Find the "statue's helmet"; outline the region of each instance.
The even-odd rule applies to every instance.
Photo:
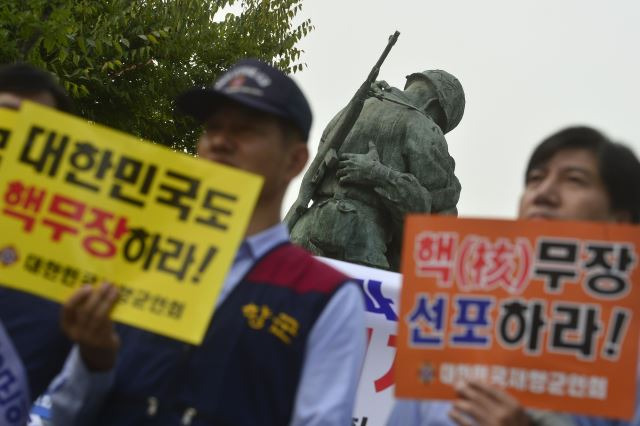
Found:
[[[441,70],[428,70],[423,72],[408,75],[405,90],[415,79],[426,79],[433,84],[438,96],[438,99],[446,118],[446,122],[442,131],[447,133],[455,128],[461,120],[464,112],[465,104],[465,96],[462,86],[457,78],[445,71]]]

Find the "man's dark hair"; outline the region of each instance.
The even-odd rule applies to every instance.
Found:
[[[55,80],[51,74],[45,71],[23,63],[18,63],[0,66],[0,92],[9,92],[18,95],[32,95],[43,92],[47,92],[51,94],[56,103],[56,109],[70,113],[72,105],[70,100],[67,94]]]
[[[565,128],[548,137],[537,146],[528,163],[525,175],[525,182],[531,170],[542,166],[560,151],[571,149],[582,149],[592,152],[597,159],[600,175],[607,191],[613,211],[629,212],[632,223],[640,223],[640,162],[631,149],[622,144],[613,142],[597,130],[584,126]]]

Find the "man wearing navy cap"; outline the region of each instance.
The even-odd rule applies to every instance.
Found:
[[[124,325],[119,331],[122,347],[117,356],[118,340],[106,315],[112,302],[92,300],[82,295],[71,299],[65,306],[64,329],[74,337],[86,332],[86,316],[100,317],[109,327],[95,326],[92,331],[96,350],[81,354],[75,350],[66,366],[61,385],[52,395],[54,425],[349,425],[365,346],[364,305],[358,286],[289,242],[286,228],[280,221],[281,204],[288,184],[303,168],[308,158],[307,141],[312,118],[308,103],[297,85],[283,73],[257,60],[244,60],[235,65],[210,88],[189,90],[177,99],[177,109],[202,121],[204,128],[197,150],[200,157],[262,175],[266,180],[246,234],[223,286],[217,309],[201,346],[196,347]]]

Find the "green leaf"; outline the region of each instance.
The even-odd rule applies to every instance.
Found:
[[[87,53],[87,49],[84,38],[80,37],[77,40],[79,46],[82,53],[86,55]]]

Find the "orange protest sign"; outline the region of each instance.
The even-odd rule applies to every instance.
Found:
[[[415,215],[407,218],[403,247],[403,285],[400,301],[396,386],[396,397],[424,399],[455,399],[454,385],[461,380],[474,379],[495,385],[514,395],[525,406],[580,414],[629,419],[634,411],[638,357],[638,315],[640,304],[639,276],[637,247],[640,242],[640,227],[570,222],[480,220]]]

